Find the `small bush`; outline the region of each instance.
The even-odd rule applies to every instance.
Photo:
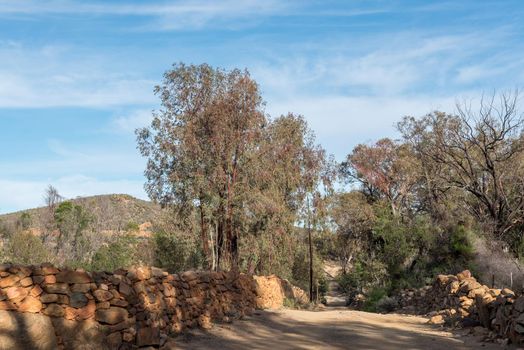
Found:
[[[368,295],[363,307],[364,311],[373,312],[378,312],[377,306],[380,300],[386,297],[387,297],[387,293],[386,289],[382,288],[375,288],[371,290],[371,291]]]
[[[299,307],[298,303],[293,299],[288,298],[284,298],[283,302],[283,306],[286,308],[293,309],[298,309]]]
[[[398,306],[398,303],[396,299],[392,297],[387,296],[383,296],[376,304],[376,311],[382,313],[387,313],[392,312],[396,310]]]
[[[135,222],[134,222],[131,221],[127,223],[125,227],[125,231],[130,232],[138,232],[140,230],[140,226]]]
[[[40,239],[41,238],[34,236],[30,231],[23,231],[13,234],[7,243],[4,252],[5,256],[4,260],[12,263],[25,265],[38,264],[49,260],[51,256]]]
[[[119,268],[127,268],[135,263],[136,242],[136,238],[130,235],[125,235],[116,239],[116,241],[110,243],[100,248],[94,255],[91,262],[91,269],[98,271],[113,271]]]
[[[180,235],[163,232],[159,232],[154,235],[155,247],[155,264],[160,267],[167,269],[170,273],[175,273],[193,268],[202,268],[204,261],[204,257],[199,246],[189,239]]]

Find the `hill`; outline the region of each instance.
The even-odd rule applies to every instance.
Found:
[[[126,194],[112,194],[108,195],[101,195],[86,197],[79,197],[71,200],[74,204],[81,205],[92,217],[92,225],[99,231],[107,231],[118,232],[125,229],[131,225],[144,225],[149,226],[157,221],[162,211],[161,207],[151,202],[135,198]],[[16,224],[24,214],[28,214],[30,220],[29,225],[32,230],[41,231],[45,226],[46,218],[48,215],[48,208],[41,207],[0,215],[0,222],[11,227],[15,226]]]

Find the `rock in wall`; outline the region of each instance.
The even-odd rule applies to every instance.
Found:
[[[254,276],[256,288],[256,304],[257,308],[266,309],[277,309],[283,307],[285,299],[290,299],[302,304],[306,304],[309,300],[307,294],[301,289],[292,285],[289,281],[282,279],[275,275],[271,275],[269,276]]]
[[[78,270],[59,269],[49,264],[38,266],[16,266],[0,264],[0,349],[134,349],[144,347],[159,347],[165,343],[169,335],[175,335],[193,327],[209,328],[212,321],[227,321],[252,313],[254,308],[281,307],[285,297],[300,299],[304,297],[299,289],[275,276],[257,277],[231,272],[200,272],[190,271],[180,274],[171,274],[154,267],[142,267],[112,272],[89,272]]]

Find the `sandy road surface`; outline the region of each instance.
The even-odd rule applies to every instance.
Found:
[[[405,350],[414,349],[446,350],[465,349],[504,349],[500,345],[479,343],[473,336],[459,336],[426,324],[427,319],[420,317],[392,314],[384,315],[361,312],[344,309],[329,309],[325,311],[308,311],[286,310],[258,312],[251,317],[228,324],[215,325],[210,331],[196,331],[192,334],[177,338],[166,345],[164,349],[265,349],[383,349],[392,350],[399,349]]]

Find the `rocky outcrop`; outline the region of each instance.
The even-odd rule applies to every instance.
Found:
[[[164,344],[169,336],[178,334],[189,328],[197,327],[208,328],[213,321],[227,321],[252,313],[255,308],[267,308],[282,307],[284,298],[303,300],[306,293],[275,276],[257,277],[231,272],[200,272],[190,271],[180,274],[171,274],[154,267],[142,267],[112,272],[88,272],[81,270],[61,270],[49,264],[39,266],[22,266],[0,265],[0,349],[131,349],[151,347],[159,347]]]
[[[420,314],[430,314],[430,323],[439,324],[446,323],[454,325],[459,324],[465,326],[482,326],[491,331],[492,336],[508,339],[515,344],[524,345],[524,296],[516,296],[514,292],[508,289],[499,289],[491,288],[478,282],[467,269],[466,270],[456,275],[438,275],[433,285],[417,289],[403,290],[397,298],[402,312]]]

